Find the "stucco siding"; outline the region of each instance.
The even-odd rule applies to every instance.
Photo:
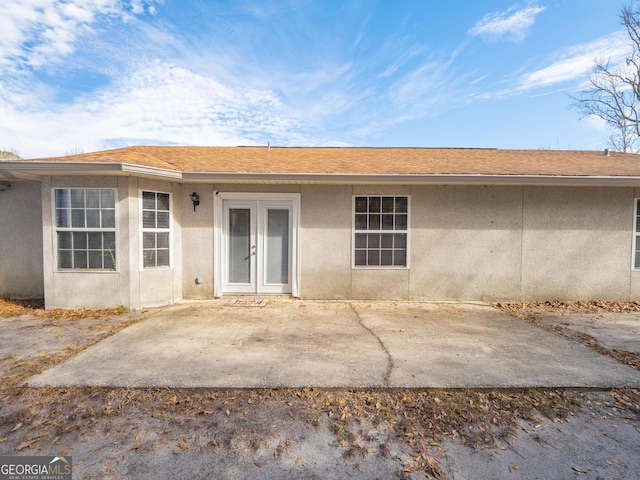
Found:
[[[132,293],[132,304],[137,308],[163,305],[173,303],[182,299],[182,286],[183,282],[182,271],[183,258],[182,235],[182,214],[183,198],[181,185],[177,183],[154,180],[144,178],[134,179],[130,181],[131,185],[129,201],[129,234],[130,238],[129,249],[131,261],[129,270],[132,274],[132,278],[137,280],[135,288],[139,293]],[[140,216],[141,208],[141,191],[148,191],[166,193],[171,194],[171,238],[170,242],[171,258],[170,267],[144,268],[142,257],[142,224]]]
[[[422,301],[472,300],[491,301],[604,299],[623,301],[640,299],[640,272],[631,270],[635,189],[631,188],[496,186],[291,185],[189,184],[130,177],[68,177],[42,179],[41,247],[44,254],[44,289],[47,308],[104,307],[118,305],[136,308],[166,304],[185,299],[212,299],[216,284],[214,258],[214,199],[217,192],[275,193],[300,193],[300,297],[311,299],[411,300]],[[51,192],[54,187],[109,187],[118,189],[117,270],[113,272],[57,271],[56,264]],[[408,268],[354,268],[352,264],[353,195],[408,195],[410,199]],[[170,268],[143,269],[140,206],[140,190],[172,193],[172,260]],[[193,190],[200,195],[200,204],[194,213],[189,195]],[[0,288],[6,289],[6,269],[0,269]],[[13,243],[29,232],[13,233]],[[34,224],[23,227],[30,231],[39,227]],[[0,191],[0,203],[9,197]],[[0,243],[11,237],[3,232]],[[23,200],[29,196],[26,190],[21,193]],[[25,252],[36,247],[24,245]],[[28,268],[37,271],[37,263]]]
[[[47,309],[76,309],[80,308],[99,309],[114,307],[120,305],[129,306],[127,303],[126,288],[121,288],[120,274],[116,272],[55,272],[53,285],[47,289],[45,297],[45,305]]]
[[[62,308],[103,308],[121,305],[129,306],[128,288],[122,288],[128,281],[121,276],[127,272],[126,259],[126,248],[122,247],[123,232],[127,240],[128,193],[126,177],[47,177],[42,180],[42,213],[44,256],[45,307],[49,309]],[[117,188],[116,216],[117,220],[116,231],[116,271],[93,272],[89,271],[59,271],[57,267],[57,257],[55,249],[55,237],[53,199],[54,188]]]
[[[523,298],[535,300],[582,300],[595,299],[625,301],[629,300],[630,290],[633,213],[633,188],[553,188],[527,187],[524,194],[523,269]]]
[[[640,298],[640,272],[631,272],[633,210],[634,188],[583,187],[419,186],[407,187],[369,186],[305,186],[302,191],[302,291],[306,298],[335,299],[339,298],[434,301],[461,300],[495,301],[596,299],[626,301]],[[351,269],[352,198],[353,194],[407,194],[411,196],[410,235],[410,268],[405,270],[369,269]]]
[[[4,182],[10,185],[0,193],[0,297],[29,298],[42,298],[44,293],[42,243],[41,202],[41,185],[36,182]]]
[[[178,204],[182,213],[181,219],[182,227],[182,249],[184,253],[182,261],[182,286],[183,298],[192,299],[213,299],[214,276],[213,241],[213,207],[214,185],[191,184],[182,185],[182,193]],[[190,196],[191,192],[196,192],[200,199],[200,204],[194,209]],[[201,284],[196,280],[201,278]]]
[[[46,308],[103,308],[121,305],[134,309],[171,303],[182,298],[182,273],[181,188],[177,183],[127,177],[50,177],[42,179],[42,241],[44,245],[44,288]],[[54,188],[117,188],[116,217],[116,271],[60,271],[57,267],[53,220],[52,193]],[[172,261],[170,268],[144,269],[142,263],[142,238],[140,212],[140,190],[164,192],[172,194],[172,235],[171,239]]]
[[[330,186],[306,185],[302,187],[301,204],[301,294],[303,298],[318,299],[347,299],[352,297],[351,260],[350,248],[351,242],[351,212],[352,190],[351,186]]]
[[[411,206],[411,254],[410,299],[418,300],[486,300],[516,299],[520,297],[522,218],[522,187],[462,186],[412,187]]]

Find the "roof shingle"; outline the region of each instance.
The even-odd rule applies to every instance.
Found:
[[[349,175],[422,175],[453,174],[486,175],[546,175],[569,176],[640,176],[640,155],[613,152],[607,157],[603,151],[518,150],[446,148],[369,148],[329,147],[223,147],[155,146],[135,146],[125,148],[60,157],[33,159],[42,162],[87,163],[121,163],[194,173],[340,174]]]

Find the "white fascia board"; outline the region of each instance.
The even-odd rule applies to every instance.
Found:
[[[178,179],[182,179],[182,172],[173,170],[122,163],[98,162],[75,163],[65,162],[10,161],[0,164],[1,169],[7,174],[19,176],[24,174],[29,175],[116,175],[121,173],[134,175]]]
[[[242,173],[222,172],[218,173],[212,172],[185,172],[182,176],[183,181],[187,182],[202,183],[216,182],[221,183],[308,183],[343,184],[391,184],[414,185],[527,185],[550,186],[613,186],[640,187],[640,176],[571,176],[549,175],[495,175],[473,174],[414,174],[392,175],[325,174]]]
[[[159,177],[175,179],[183,179],[183,173],[177,170],[165,169],[155,167],[151,167],[143,166],[132,164],[128,164],[124,163],[126,164],[122,164],[122,171],[125,172],[130,173],[134,175]]]
[[[585,176],[551,175],[496,175],[474,174],[399,174],[395,175],[381,174],[326,174],[237,172],[183,172],[175,170],[144,166],[128,163],[92,162],[80,163],[24,161],[5,161],[0,164],[0,178],[23,177],[35,178],[39,175],[112,175],[123,174],[170,179],[193,183],[296,183],[319,184],[388,184],[411,185],[526,185],[549,186],[603,186],[640,187],[640,176]]]
[[[75,174],[82,172],[92,173],[106,171],[122,171],[122,164],[106,163],[80,163],[58,162],[19,161],[12,161],[10,162],[3,162],[2,167],[7,170],[14,171],[23,171],[27,172],[42,171],[48,174],[62,174],[66,173]]]

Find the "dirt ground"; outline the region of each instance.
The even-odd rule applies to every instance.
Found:
[[[43,311],[38,304],[0,300],[0,455],[67,455],[73,458],[74,478],[155,478],[296,479],[307,478],[406,479],[429,478],[454,479],[640,478],[640,391],[632,389],[603,391],[556,389],[503,390],[307,389],[137,389],[82,387],[63,388],[23,386],[30,376],[62,361],[154,312],[88,311]],[[640,369],[639,353],[614,347],[574,326],[579,318],[617,313],[640,316],[637,304],[574,303],[556,304],[494,305],[518,318],[590,346],[600,353]]]

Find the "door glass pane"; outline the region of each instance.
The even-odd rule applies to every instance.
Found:
[[[266,284],[289,284],[289,209],[267,209],[267,216],[266,261]]]
[[[246,284],[250,283],[251,242],[251,235],[250,228],[251,224],[250,209],[246,208],[229,208],[228,243],[229,254],[228,259],[228,283],[242,283]]]

